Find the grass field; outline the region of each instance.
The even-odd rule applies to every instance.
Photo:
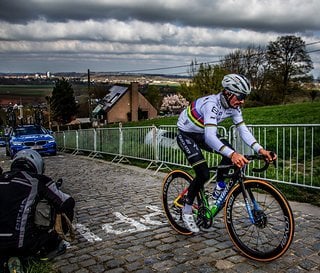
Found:
[[[252,108],[244,109],[243,113],[247,123],[256,124],[320,124],[320,102],[307,102],[305,103],[291,104],[276,106],[269,106],[256,108]]]
[[[31,105],[42,103],[46,101],[45,97],[50,96],[52,92],[53,86],[49,85],[0,85],[0,103],[5,105],[10,103],[15,104],[15,103],[19,104],[20,103],[24,105],[32,104]]]
[[[51,93],[53,89],[54,85],[0,85],[0,95],[4,95],[19,96],[25,97],[23,96],[32,97],[40,97],[38,96],[44,97],[51,94]]]
[[[311,103],[311,102],[292,104],[280,105],[268,106],[252,108],[243,108],[243,116],[245,120],[246,124],[320,124],[320,102],[319,101]],[[132,122],[124,124],[123,126],[147,126],[154,125],[158,126],[163,125],[176,125],[178,116],[172,116],[170,117],[163,117],[155,119],[136,122]],[[220,124],[226,127],[232,126],[231,120],[227,120]]]

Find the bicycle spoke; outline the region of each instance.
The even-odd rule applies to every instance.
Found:
[[[164,209],[169,222],[173,227],[176,230],[180,233],[187,235],[191,234],[192,232],[185,228],[184,223],[182,219],[182,213],[181,213],[184,202],[185,194],[186,196],[188,186],[191,180],[191,177],[185,173],[181,171],[174,171],[169,174],[166,178],[163,183],[163,194],[162,198],[163,204]]]

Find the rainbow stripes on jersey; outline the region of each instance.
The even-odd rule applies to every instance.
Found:
[[[193,101],[187,108],[187,114],[190,120],[196,125],[202,128],[204,128],[204,122],[203,118],[200,113],[196,110],[196,101]]]

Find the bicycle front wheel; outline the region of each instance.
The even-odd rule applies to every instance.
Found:
[[[188,187],[191,182],[193,178],[188,174],[180,170],[174,170],[167,175],[163,181],[162,196],[163,209],[164,209],[166,216],[170,224],[175,230],[181,234],[187,235],[191,235],[193,233],[186,228],[182,219],[182,210],[186,196]]]
[[[268,262],[276,259],[283,255],[289,247],[293,239],[294,233],[294,220],[292,211],[288,202],[281,192],[268,182],[263,180],[248,180],[243,183],[250,199],[245,201],[239,184],[230,191],[226,201],[224,218],[227,230],[232,241],[237,248],[247,257],[257,261]],[[251,219],[249,216],[251,213]]]

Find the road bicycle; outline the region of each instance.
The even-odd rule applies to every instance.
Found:
[[[193,211],[196,222],[201,231],[205,231],[212,227],[215,218],[220,211],[224,208],[224,221],[229,237],[237,249],[245,256],[256,261],[267,262],[274,260],[282,256],[288,249],[293,239],[294,233],[294,219],[292,211],[288,202],[283,194],[276,187],[266,180],[260,179],[252,179],[245,176],[246,165],[244,168],[239,168],[233,165],[224,165],[210,168],[213,174],[209,180],[200,191],[193,204]],[[162,192],[162,197],[163,207],[167,218],[172,227],[180,234],[190,235],[193,233],[186,228],[182,219],[182,210],[188,189],[188,187],[193,178],[190,174],[181,170],[173,170],[164,178]],[[225,175],[226,179],[230,179],[226,187],[222,192],[215,204],[211,205],[210,198],[212,192],[209,188],[214,185],[217,169],[228,169],[228,174]],[[260,161],[260,168],[252,168],[252,172],[263,172],[269,167],[269,163],[262,155],[244,155],[251,162],[256,160]]]

